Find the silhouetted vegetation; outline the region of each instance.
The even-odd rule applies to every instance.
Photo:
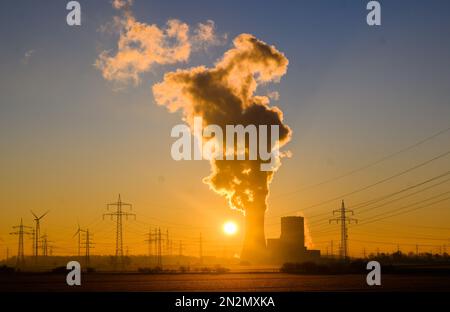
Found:
[[[160,267],[156,266],[157,267],[151,267],[153,268],[148,267],[142,268],[138,268],[138,271],[139,273],[150,274],[162,273],[163,271],[164,270]]]
[[[219,265],[217,265],[213,267],[205,267],[197,268],[194,270],[195,272],[208,273],[225,273],[229,272],[229,269],[223,267]]]
[[[211,267],[199,267],[192,269],[188,266],[181,266],[177,269],[163,269],[159,267],[145,268],[138,268],[138,272],[147,274],[170,273],[201,273],[222,274],[231,271],[227,268],[217,265],[215,266]]]
[[[343,260],[335,258],[323,258],[318,262],[287,263],[283,264],[279,271],[284,273],[307,274],[354,274],[367,273],[366,265],[370,260],[378,261],[382,267],[382,272],[394,274],[405,274],[409,273],[420,274],[441,274],[450,275],[450,258],[447,253],[439,254],[424,253],[416,255],[412,253],[406,254],[400,251],[392,253],[380,253],[376,255],[372,254],[368,257],[363,259],[355,259]]]
[[[411,252],[409,253],[404,253],[399,251],[392,253],[386,253],[370,254],[367,259],[370,260],[375,260],[383,264],[450,264],[450,257],[448,253],[439,254],[435,254],[426,252],[417,254]]]
[[[67,268],[64,266],[61,266],[54,268],[49,272],[56,274],[67,274],[68,272]]]
[[[300,263],[286,263],[281,267],[280,271],[284,273],[311,274],[352,274],[361,273],[366,271],[366,262],[362,260],[358,260],[354,261],[348,262],[335,261],[327,263],[306,262]]]
[[[9,267],[5,265],[1,266],[0,267],[0,273],[1,275],[6,274],[11,274],[15,272],[15,269],[11,267]]]

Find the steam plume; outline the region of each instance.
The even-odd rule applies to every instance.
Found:
[[[271,137],[271,126],[278,126],[279,133],[277,148],[285,145],[291,139],[291,129],[283,123],[283,114],[279,108],[270,105],[270,99],[278,99],[278,93],[272,93],[268,96],[255,95],[258,85],[278,81],[287,71],[288,59],[274,47],[263,42],[248,34],[241,34],[232,41],[234,45],[211,69],[203,66],[166,73],[162,82],[153,85],[153,93],[157,104],[168,108],[169,112],[182,111],[184,120],[193,128],[195,117],[202,117],[204,127],[211,125],[219,126],[225,133],[226,125],[257,126],[267,126],[269,153],[274,146]],[[132,0],[112,0],[113,7],[121,12],[121,16],[114,19],[114,28],[120,33],[116,53],[112,55],[109,51],[102,51],[95,64],[106,80],[122,83],[130,83],[139,84],[141,74],[150,70],[156,64],[171,64],[188,61],[192,51],[204,48],[209,45],[222,44],[224,37],[216,36],[214,22],[209,20],[205,24],[200,24],[191,32],[187,24],[175,19],[169,20],[164,28],[136,21],[131,10]],[[247,148],[245,160],[227,160],[211,159],[211,174],[203,180],[213,190],[227,198],[230,208],[245,212],[246,222],[244,246],[241,257],[245,259],[260,259],[264,257],[265,246],[264,229],[264,215],[266,210],[270,184],[281,163],[282,154],[271,155],[277,159],[271,171],[261,171],[261,164],[267,162],[258,157],[254,160],[249,160]],[[210,142],[220,138],[197,138]],[[223,136],[223,144],[228,139]]]
[[[205,127],[209,125],[217,125],[224,129],[226,125],[267,125],[269,130],[271,125],[279,125],[279,142],[280,147],[284,145],[291,139],[291,129],[283,123],[283,114],[279,108],[270,106],[270,97],[254,95],[258,85],[270,82],[277,82],[287,71],[288,61],[286,57],[273,46],[268,45],[249,34],[242,34],[234,39],[234,47],[225,53],[222,59],[218,61],[214,68],[198,67],[166,73],[162,82],[153,86],[153,92],[157,105],[166,106],[172,113],[181,109],[185,121],[192,127],[194,116],[202,116]],[[231,208],[240,210],[245,213],[247,222],[246,235],[242,257],[260,254],[265,248],[264,231],[264,215],[267,205],[266,201],[269,193],[269,185],[280,163],[278,158],[278,166],[272,171],[260,171],[262,160],[258,158],[257,160],[211,160],[211,174],[203,180],[216,192],[226,197]]]
[[[107,80],[123,84],[131,82],[136,85],[140,83],[140,74],[149,71],[156,64],[162,65],[188,61],[193,45],[204,47],[221,44],[223,41],[216,35],[215,30],[214,22],[209,20],[204,23],[199,23],[191,36],[189,25],[176,19],[172,19],[168,20],[165,26],[161,28],[153,24],[148,24],[136,21],[131,10],[132,0],[113,0],[112,7],[123,14],[114,18],[113,28],[120,33],[120,35],[117,46],[117,51],[115,55],[111,55],[110,51],[102,51],[95,63],[96,67],[101,70],[103,77]]]

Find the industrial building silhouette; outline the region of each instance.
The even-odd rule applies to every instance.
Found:
[[[305,245],[304,224],[304,218],[295,216],[281,217],[281,233],[280,238],[270,239],[267,240],[267,248],[270,259],[273,262],[279,263],[294,262],[301,262],[318,260],[320,257],[320,250],[307,250]]]

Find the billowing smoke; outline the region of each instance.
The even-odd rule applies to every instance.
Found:
[[[258,150],[263,145],[267,146],[265,152],[270,152],[285,145],[291,139],[291,129],[283,123],[283,115],[280,109],[269,104],[271,99],[278,100],[278,92],[272,92],[265,96],[255,94],[259,85],[276,82],[287,72],[288,59],[273,46],[267,44],[248,34],[241,34],[233,40],[234,47],[227,51],[212,69],[203,66],[166,73],[162,82],[153,86],[153,93],[157,104],[168,108],[169,112],[182,111],[184,120],[193,128],[195,117],[202,117],[203,127],[218,126],[225,134],[227,125],[256,126],[258,133],[264,125],[268,132],[266,138],[257,136],[258,140],[268,140],[264,143],[257,142]],[[130,83],[139,84],[141,74],[149,71],[157,64],[162,65],[188,61],[192,51],[203,49],[210,45],[222,44],[226,37],[216,35],[214,22],[210,20],[191,31],[187,24],[175,19],[169,20],[165,27],[161,28],[156,25],[137,22],[131,11],[132,0],[112,0],[113,7],[121,13],[110,26],[120,34],[115,55],[106,50],[100,54],[95,64],[106,80],[123,84]],[[211,174],[203,180],[211,189],[227,198],[230,207],[245,212],[246,223],[244,247],[240,257],[250,259],[263,259],[265,249],[264,220],[270,184],[281,163],[282,153],[273,154],[275,162],[270,161],[271,171],[261,171],[261,165],[269,162],[259,154],[256,158],[248,157],[250,148],[245,145],[243,160],[229,160],[211,159]],[[276,143],[272,141],[272,126],[278,126],[278,135]],[[199,137],[208,143],[221,140],[215,137],[205,138]],[[227,137],[222,137],[222,143],[227,141]],[[227,146],[226,153],[230,153]]]
[[[270,97],[254,95],[259,85],[278,81],[287,71],[288,59],[273,46],[268,45],[249,34],[242,34],[234,39],[234,47],[225,53],[213,68],[198,67],[166,73],[162,82],[153,86],[153,92],[157,104],[167,107],[172,112],[182,110],[184,119],[192,128],[194,117],[203,117],[203,127],[210,125],[217,125],[225,130],[226,125],[266,125],[269,130],[273,124],[279,126],[279,147],[284,146],[291,138],[291,129],[283,123],[283,114],[279,108],[270,106]],[[277,156],[277,166],[271,171],[261,171],[260,166],[263,160],[259,158],[255,160],[223,160],[211,159],[211,174],[203,180],[216,192],[226,197],[231,208],[243,211],[246,216],[246,235],[242,257],[254,258],[260,256],[265,247],[264,230],[264,215],[267,205],[269,189],[274,173],[279,167],[281,156]]]
[[[115,16],[113,24],[108,26],[120,34],[115,55],[111,55],[110,51],[102,51],[94,65],[101,70],[103,77],[107,80],[122,84],[133,83],[137,85],[140,81],[140,74],[147,72],[156,64],[162,65],[188,61],[193,47],[205,47],[222,44],[225,37],[216,35],[214,22],[209,20],[204,23],[199,23],[191,34],[189,25],[176,19],[169,19],[165,26],[161,28],[154,24],[148,24],[136,21],[131,10],[132,0],[114,0],[112,4],[114,9],[119,10],[122,16]]]

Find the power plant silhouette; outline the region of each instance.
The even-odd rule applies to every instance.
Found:
[[[304,222],[304,218],[299,216],[281,217],[281,234],[279,238],[267,239],[267,248],[268,260],[275,263],[298,262],[317,260],[320,256],[320,250],[308,250],[305,245]]]
[[[179,265],[187,263],[199,266],[210,264],[218,258],[225,260],[224,263],[267,265],[292,263],[317,262],[329,259],[351,260],[348,250],[349,233],[347,225],[358,221],[351,217],[354,211],[347,209],[342,199],[340,209],[332,211],[336,218],[331,219],[325,218],[321,220],[328,224],[335,222],[339,224],[341,241],[338,245],[339,253],[335,258],[333,251],[333,240],[330,241],[330,250],[326,247],[326,256],[321,259],[321,251],[308,249],[305,243],[305,218],[300,216],[286,216],[280,218],[280,237],[266,239],[264,232],[264,216],[261,209],[247,210],[245,215],[244,242],[241,255],[226,256],[225,250],[223,258],[217,257],[217,253],[211,257],[211,247],[216,245],[217,241],[206,239],[206,244],[201,232],[199,237],[193,238],[182,236],[176,238],[179,242],[178,255],[173,253],[173,242],[168,229],[162,232],[159,226],[150,227],[148,233],[144,233],[148,239],[141,241],[148,244],[148,254],[144,255],[135,253],[131,256],[145,257],[145,266],[158,268],[162,270],[163,266]],[[107,204],[108,209],[115,207],[113,211],[103,214],[103,218],[107,216],[115,221],[115,231],[108,234],[108,238],[116,240],[114,244],[106,244],[115,246],[115,254],[96,254],[97,259],[91,260],[91,251],[93,247],[92,234],[87,227],[83,228],[78,224],[77,230],[71,238],[77,237],[77,249],[76,256],[83,261],[85,268],[102,268],[118,270],[125,270],[129,265],[128,245],[124,245],[123,233],[126,231],[123,218],[136,217],[135,213],[125,212],[124,207],[131,209],[132,205],[121,201],[120,194],[116,203]],[[17,256],[13,259],[17,269],[44,268],[57,260],[53,256],[53,247],[46,233],[41,235],[41,220],[47,215],[48,211],[42,215],[38,215],[32,212],[35,223],[35,227],[26,226],[21,219],[20,224],[13,227],[14,231],[9,234],[18,236],[17,247]],[[34,258],[34,262],[26,260],[24,241],[25,234],[32,237],[32,252],[29,260]],[[439,255],[446,256],[446,245],[431,245],[439,247]],[[419,257],[419,244],[415,243],[415,257]],[[9,249],[7,248],[5,264],[9,263]],[[188,252],[183,255],[183,246],[188,246]],[[363,259],[367,258],[365,246],[363,252]],[[397,243],[397,254],[400,254],[400,245]],[[64,257],[59,251],[56,257]],[[187,244],[183,245],[183,239],[188,240]],[[74,253],[65,257],[73,257]],[[378,247],[376,254],[380,255]],[[99,259],[103,257],[109,261]],[[98,223],[102,218],[94,222]]]
[[[304,218],[296,216],[281,217],[281,234],[279,238],[275,238],[265,239],[264,230],[264,214],[260,214],[246,213],[245,232],[245,238],[241,256],[241,260],[253,263],[274,263],[297,262],[312,260],[317,260],[320,256],[320,250],[307,250],[305,245],[304,222]]]

